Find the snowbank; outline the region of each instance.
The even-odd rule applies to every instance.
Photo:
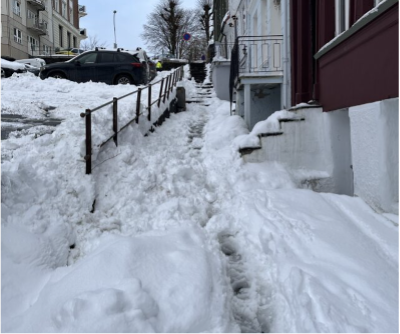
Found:
[[[15,300],[3,300],[7,306],[7,317],[2,329],[6,331],[29,332],[201,332],[205,331],[222,332],[235,330],[235,326],[229,326],[229,316],[227,312],[225,293],[218,282],[221,269],[219,264],[207,251],[208,247],[201,229],[193,226],[164,232],[147,233],[136,237],[126,237],[111,235],[103,235],[99,241],[100,246],[88,256],[74,266],[64,267],[54,271],[42,270],[47,282],[42,287],[30,283],[26,288],[32,296],[33,305],[26,305],[21,309]],[[29,262],[22,260],[19,264],[20,269]],[[33,293],[40,287],[40,296]],[[33,270],[33,262],[27,267]],[[187,302],[190,297],[193,303]]]
[[[16,62],[12,62],[1,58],[1,67],[3,68],[7,68],[15,70],[25,70],[25,66],[23,64]]]
[[[120,202],[124,189],[108,192],[110,186],[103,180],[104,188],[99,187],[99,174],[110,157],[120,155],[121,161],[130,167],[134,156],[129,139],[144,144],[143,128],[147,123],[142,116],[138,127],[135,123],[120,135],[121,144],[118,150],[106,146],[103,153],[96,146],[111,133],[111,114],[109,106],[93,114],[94,171],[92,175],[85,175],[83,155],[84,141],[84,121],[78,116],[85,108],[92,108],[115,96],[121,96],[133,90],[133,86],[111,86],[95,83],[78,84],[64,80],[41,80],[35,77],[24,76],[3,80],[3,111],[39,118],[46,112],[53,116],[63,116],[64,120],[53,132],[36,138],[32,135],[11,138],[3,142],[2,150],[10,152],[10,159],[2,163],[2,303],[2,330],[14,332],[155,332],[227,332],[238,331],[228,304],[230,296],[220,258],[210,254],[217,252],[207,243],[204,232],[194,223],[179,228],[175,224],[166,230],[161,220],[147,226],[148,233],[139,236],[130,229],[122,231],[136,222],[133,215],[103,216],[101,195]],[[128,98],[119,102],[120,127],[133,117],[135,104]],[[160,213],[170,211],[170,206],[160,207]],[[90,213],[94,206],[94,199],[97,199],[96,212]],[[163,228],[157,232],[151,232],[157,225]],[[153,92],[155,98],[159,94],[155,85]],[[154,107],[154,117],[160,112]],[[148,100],[144,91],[143,102]],[[113,178],[111,188],[117,184]]]
[[[270,116],[266,120],[258,122],[253,128],[252,132],[251,130],[251,135],[257,135],[265,133],[273,133],[278,132],[281,130],[279,121],[282,119],[297,119],[300,117],[299,116],[292,112],[285,110],[281,110],[275,112]]]
[[[188,111],[175,114],[146,138],[141,128],[133,125],[120,135],[118,148],[111,142],[97,151],[92,175],[85,175],[82,147],[84,139],[84,122],[78,115],[86,108],[92,108],[116,96],[121,96],[131,88],[92,83],[80,84],[52,79],[42,81],[34,76],[23,76],[2,80],[2,112],[18,113],[20,107],[27,114],[39,118],[44,109],[53,117],[63,115],[64,121],[51,133],[36,138],[32,135],[11,138],[2,142],[2,153],[9,152],[2,164],[2,330],[12,332],[272,332],[394,332],[398,330],[398,228],[392,221],[398,222],[398,217],[377,214],[359,198],[296,189],[295,182],[284,166],[275,162],[243,163],[237,149],[244,135],[249,136],[242,118],[230,115],[229,103],[213,97],[207,101],[210,106],[187,105]],[[110,130],[110,110],[106,108],[94,118],[97,129]],[[292,117],[289,113],[277,112],[269,124],[261,124],[257,131],[275,131],[280,117]],[[193,81],[184,79],[187,98],[201,98]],[[122,117],[130,118],[132,100],[120,105]],[[46,106],[57,107],[50,111]]]

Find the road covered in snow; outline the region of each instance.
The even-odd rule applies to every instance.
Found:
[[[28,131],[10,136],[2,145],[2,330],[6,332],[398,332],[398,216],[378,214],[358,198],[299,189],[289,169],[276,162],[244,163],[239,154],[234,139],[248,132],[242,119],[229,113],[229,103],[219,100],[212,94],[206,103],[188,104],[186,112],[174,114],[152,133],[144,137],[143,128],[132,123],[120,136],[118,148],[111,142],[95,152],[92,175],[85,175],[84,154],[84,121],[78,116],[85,108],[92,108],[133,90],[132,86],[110,86],[98,83],[78,84],[64,80],[48,79],[43,81],[28,74],[2,80],[2,113],[41,118],[44,108],[48,117],[64,120],[51,131]],[[94,118],[94,129],[106,132],[111,129],[110,113],[107,109]],[[197,100],[204,97],[186,73],[183,83],[188,98]],[[119,106],[127,120],[136,103],[128,99]],[[103,136],[96,134],[93,142],[101,142]]]

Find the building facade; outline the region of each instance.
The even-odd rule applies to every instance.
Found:
[[[398,0],[324,0],[302,1],[290,0],[291,58],[291,110],[297,118],[295,122],[282,123],[279,136],[261,138],[262,153],[258,153],[260,159],[284,162],[296,175],[308,175],[299,177],[299,186],[307,185],[318,191],[359,196],[377,211],[398,214],[399,157],[398,48]]]
[[[243,117],[250,130],[258,122],[265,119],[275,111],[285,108],[290,106],[290,59],[289,55],[290,47],[290,32],[287,27],[289,14],[287,10],[288,0],[274,1],[240,0],[228,2],[228,10],[221,22],[214,22],[214,26],[220,27],[216,42],[216,56],[214,60],[213,73],[217,94],[220,98],[229,99],[236,103],[235,113]]]
[[[1,22],[2,26],[1,45],[1,55],[11,57],[17,59],[23,59],[38,55],[48,55],[64,48],[75,47],[79,48],[80,42],[87,37],[85,29],[80,28],[79,23],[79,18],[86,15],[86,7],[78,4],[78,0],[1,0]]]

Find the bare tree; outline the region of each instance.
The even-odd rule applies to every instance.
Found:
[[[81,41],[80,48],[84,50],[85,51],[94,50],[96,46],[97,47],[105,47],[108,45],[104,42],[100,42],[96,34],[95,36],[88,36],[88,38],[84,40]]]
[[[198,7],[202,13],[200,19],[201,26],[201,30],[204,30],[205,36],[207,43],[210,39],[211,31],[211,22],[212,10],[211,12],[212,6],[212,0],[198,0]]]
[[[160,2],[155,8],[153,12],[148,15],[148,23],[143,26],[144,31],[141,35],[149,49],[154,53],[167,52],[179,57],[183,57],[189,44],[184,42],[182,38],[185,32],[192,33],[194,20],[193,21],[194,12],[182,8],[180,0],[160,0]]]

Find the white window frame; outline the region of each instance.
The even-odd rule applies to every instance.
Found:
[[[17,28],[14,28],[14,41],[17,43],[22,44],[22,31]]]
[[[43,53],[46,55],[50,55],[51,53],[51,47],[47,45],[43,44]]]
[[[21,17],[21,5],[20,1],[16,0],[14,0],[13,9],[13,13]]]
[[[335,0],[335,36],[336,36],[349,29],[350,27],[350,0]]]
[[[28,46],[28,53],[39,50],[39,41],[35,38],[31,36],[27,36]],[[34,46],[34,48],[31,47]]]
[[[64,1],[62,1],[62,16],[65,18],[67,18],[67,3]]]
[[[57,12],[59,13],[60,12],[59,7],[59,0],[53,0],[53,5],[54,3],[53,9]]]
[[[37,20],[37,14],[36,14],[30,10],[28,8],[27,13],[27,15],[28,19],[32,19]]]

